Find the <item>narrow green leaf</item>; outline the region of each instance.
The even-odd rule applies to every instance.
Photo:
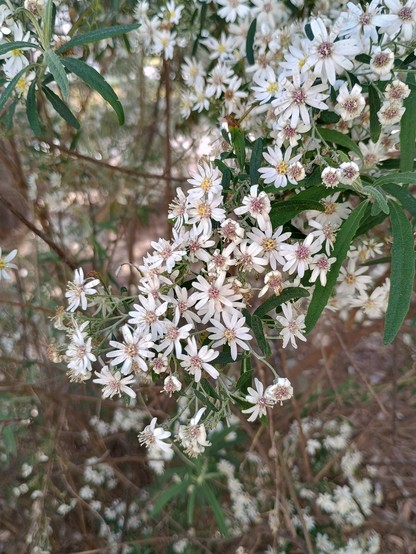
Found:
[[[298,200],[294,199],[280,202],[274,204],[269,214],[271,222],[274,227],[284,224],[303,211],[314,210],[323,211],[324,207],[320,202],[311,200]]]
[[[37,107],[36,94],[36,84],[34,80],[29,88],[26,100],[26,114],[31,128],[33,132],[36,136],[40,136],[42,133],[42,129],[40,123]]]
[[[381,102],[378,90],[375,86],[370,83],[368,91],[369,95],[370,119],[370,136],[372,141],[375,142],[378,140],[381,132],[381,125],[377,113],[381,107]]]
[[[159,496],[155,502],[152,510],[151,515],[153,517],[158,515],[165,505],[169,502],[175,497],[185,492],[189,484],[187,480],[183,480],[182,482],[176,483],[170,487]]]
[[[53,13],[54,5],[52,0],[47,0],[42,19],[43,25],[44,40],[45,44],[49,44],[52,36],[53,28]]]
[[[262,138],[258,138],[254,143],[252,149],[249,168],[250,181],[252,185],[257,184],[260,176],[258,169],[262,166],[262,161],[263,143]]]
[[[373,205],[369,204],[365,213],[357,230],[355,234],[354,239],[359,236],[366,233],[375,227],[383,222],[387,217],[386,213],[382,212],[375,216],[371,215]]]
[[[251,328],[259,346],[262,352],[266,356],[271,356],[271,349],[269,344],[265,336],[262,321],[259,316],[253,315],[251,323]]]
[[[247,60],[250,65],[252,65],[255,63],[253,46],[255,37],[257,22],[255,18],[251,23],[247,34],[246,45],[246,54]]]
[[[93,43],[102,40],[110,38],[114,38],[130,32],[138,28],[139,27],[139,23],[120,25],[103,29],[99,29],[74,37],[69,41],[56,50],[56,54],[61,54],[75,47],[89,43]]]
[[[320,282],[317,282],[307,314],[305,319],[306,333],[309,333],[314,327],[327,304],[337,280],[340,269],[343,262],[347,255],[351,243],[354,237],[369,202],[370,201],[366,200],[357,206],[343,223],[338,231],[336,241],[331,256],[336,258],[336,262],[333,263],[327,277],[327,284],[323,287]]]
[[[364,63],[369,64],[371,60],[371,56],[370,56],[366,54],[360,54],[356,56],[355,55],[355,60],[361,63]]]
[[[409,171],[401,173],[398,172],[389,174],[379,178],[374,182],[374,186],[379,186],[392,183],[407,185],[408,184],[416,184],[416,173]]]
[[[363,157],[362,153],[358,145],[353,141],[346,135],[338,131],[332,129],[322,128],[318,128],[317,130],[320,136],[327,142],[333,143],[343,147],[355,153],[362,159]]]
[[[235,127],[231,129],[232,142],[234,149],[240,169],[243,170],[246,156],[245,143],[245,138],[244,133],[239,127]]]
[[[406,109],[405,113],[404,113],[400,123],[400,172],[413,171],[414,169],[415,148],[416,138],[416,127],[415,123],[416,103],[416,88],[411,87],[410,95],[405,99],[403,105]]]
[[[195,508],[197,488],[194,486],[191,491],[188,497],[187,512],[187,521],[189,526],[191,526],[193,522]]]
[[[28,69],[25,67],[10,81],[5,89],[0,96],[0,110],[4,107],[7,101],[11,95],[16,86],[17,83],[21,77],[25,72]]]
[[[206,394],[210,396],[215,399],[220,400],[220,398],[215,390],[211,384],[207,379],[203,378],[202,378],[200,382],[201,387],[202,387]]]
[[[272,310],[278,308],[280,305],[289,301],[304,297],[308,297],[309,293],[306,289],[299,287],[290,287],[284,289],[278,297],[274,295],[270,297],[257,308],[254,313],[252,317],[256,316],[262,318]]]
[[[374,203],[371,211],[371,215],[377,215],[381,211],[385,213],[385,214],[389,214],[389,208],[385,194],[382,189],[367,185],[367,186],[363,187],[363,191]]]
[[[204,483],[204,485],[200,487],[202,493],[211,507],[213,512],[220,532],[224,537],[228,537],[228,530],[225,524],[226,517],[217,499],[216,495],[213,491],[208,483]]]
[[[202,403],[214,412],[218,412],[219,408],[214,405],[210,400],[199,391],[195,389],[193,393]]]
[[[414,195],[406,188],[400,186],[396,184],[391,183],[389,184],[383,185],[383,189],[388,193],[398,199],[402,205],[412,216],[416,217],[416,199]]]
[[[244,394],[248,393],[247,392],[247,388],[252,385],[253,375],[253,370],[249,369],[251,370],[244,371],[241,375],[236,384],[236,389]]]
[[[5,43],[0,45],[0,55],[3,55],[10,51],[14,50],[35,49],[40,49],[40,46],[36,44],[31,43],[22,41],[19,41],[15,42],[11,42]]]
[[[62,93],[64,99],[67,100],[69,96],[69,84],[67,76],[64,68],[59,57],[57,56],[55,52],[51,50],[47,50],[44,54],[45,61],[48,67],[50,72],[53,76]]]
[[[232,360],[231,354],[224,352],[220,352],[218,356],[211,362],[209,362],[213,365],[226,365],[242,359],[242,355],[238,355],[236,360]]]
[[[208,9],[207,3],[203,3],[201,7],[200,20],[200,24],[198,34],[194,42],[192,49],[192,56],[195,56],[201,39],[204,26],[207,12],[207,7]]]
[[[314,40],[314,36],[310,23],[307,23],[305,26],[305,33],[309,39],[309,40],[313,41]]]
[[[74,115],[65,103],[51,90],[47,87],[43,85],[42,89],[45,95],[48,100],[52,105],[56,112],[70,125],[74,128],[79,130],[80,126],[78,121]]]
[[[390,344],[394,339],[403,323],[408,312],[413,291],[415,272],[415,257],[412,228],[410,223],[400,206],[395,201],[390,201],[390,217],[392,229],[393,241],[391,252],[391,261],[390,290],[388,304],[385,321],[384,340],[384,344]]]
[[[71,73],[73,73],[83,80],[87,85],[98,92],[106,102],[108,102],[114,110],[117,116],[120,125],[124,125],[124,113],[123,108],[115,92],[98,71],[81,60],[70,57],[65,57],[61,59],[63,64]]]

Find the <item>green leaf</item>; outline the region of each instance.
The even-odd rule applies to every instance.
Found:
[[[385,214],[389,214],[389,208],[387,200],[384,192],[382,189],[367,185],[367,186],[363,187],[363,193],[367,195],[374,203],[371,210],[371,215],[375,216],[381,211],[385,213]]]
[[[220,352],[218,356],[211,362],[209,362],[213,365],[226,365],[242,359],[242,355],[238,355],[236,360],[232,360],[231,354],[224,352]]]
[[[203,378],[202,378],[200,382],[201,387],[202,387],[206,394],[210,396],[215,399],[220,400],[220,398],[215,390],[211,384],[207,379]]]
[[[381,102],[378,90],[375,86],[370,83],[368,92],[369,94],[370,120],[370,136],[372,141],[375,142],[378,140],[381,132],[381,125],[377,113],[381,107]]]
[[[78,121],[74,115],[65,103],[51,90],[47,87],[43,85],[42,89],[45,95],[48,100],[52,105],[56,112],[70,125],[74,128],[79,130],[80,126]]]
[[[0,97],[0,110],[4,107],[7,101],[11,95],[16,86],[17,83],[21,77],[25,72],[28,69],[25,67],[8,83],[8,85],[2,93]]]
[[[359,236],[366,233],[375,227],[380,224],[386,219],[387,216],[388,215],[382,212],[375,216],[371,216],[372,206],[373,205],[369,204],[358,228],[355,234],[354,239]]]
[[[71,57],[62,58],[63,65],[72,73],[73,73],[83,80],[87,85],[99,93],[105,101],[109,103],[116,113],[120,125],[124,125],[124,113],[123,108],[115,92],[98,71],[81,60]]]
[[[284,224],[303,211],[312,210],[316,210],[323,211],[324,207],[320,202],[309,200],[299,200],[293,199],[293,201],[291,200],[279,202],[273,205],[272,209],[269,214],[271,222],[274,227]]]
[[[240,170],[243,170],[246,156],[245,145],[245,139],[244,132],[238,127],[233,127],[231,130],[232,141],[234,149],[237,159]]]
[[[3,55],[10,51],[14,50],[27,49],[31,48],[32,49],[40,49],[39,45],[27,42],[19,41],[15,42],[11,42],[5,43],[0,45],[0,55]]]
[[[64,100],[67,100],[69,96],[69,84],[67,76],[64,68],[59,57],[57,56],[55,52],[51,50],[47,50],[44,54],[44,58],[50,72],[53,76],[62,93]]]
[[[262,166],[262,161],[263,143],[262,138],[258,138],[254,143],[252,149],[250,160],[249,171],[251,185],[257,184],[260,176],[258,169]]]
[[[253,314],[251,322],[251,328],[253,332],[259,346],[262,352],[266,356],[271,356],[271,349],[269,344],[266,338],[264,333],[262,320],[257,316]]]
[[[392,229],[393,241],[391,253],[391,280],[388,304],[385,321],[384,340],[384,344],[390,344],[396,336],[408,312],[412,295],[415,275],[415,257],[412,228],[410,223],[402,209],[396,202],[390,201],[390,216]]]
[[[416,135],[415,115],[416,111],[416,88],[411,87],[410,95],[405,99],[403,105],[406,109],[405,113],[404,113],[400,123],[400,172],[413,171],[414,166]]]
[[[110,38],[114,38],[130,32],[138,28],[139,24],[137,23],[132,24],[120,25],[104,29],[100,29],[76,36],[56,50],[56,54],[61,54],[71,49],[76,46],[85,45],[83,44],[98,42],[98,41]]]
[[[261,318],[267,314],[272,310],[278,308],[280,305],[289,301],[304,297],[308,297],[309,293],[306,289],[299,287],[290,287],[284,289],[279,296],[274,295],[270,297],[258,307],[255,311],[253,315]]]
[[[228,530],[225,524],[226,517],[220,505],[216,495],[213,491],[208,483],[204,483],[204,485],[200,487],[202,493],[211,507],[215,517],[217,523],[218,529],[224,537],[228,537]]]
[[[197,487],[194,486],[191,491],[188,497],[187,512],[187,521],[189,526],[191,526],[193,522],[195,508],[196,498]]]
[[[44,11],[42,21],[43,19],[43,27],[44,39],[45,45],[49,44],[52,36],[53,28],[53,17],[54,5],[52,0],[47,0],[47,2]]]
[[[356,56],[355,55],[355,60],[361,63],[364,63],[369,64],[371,60],[371,56],[370,56],[366,54],[360,54]]]
[[[255,18],[251,23],[247,34],[246,45],[246,54],[247,60],[250,65],[253,65],[255,62],[254,55],[254,51],[253,47],[255,35],[256,31],[257,21]]]
[[[337,280],[338,275],[343,262],[347,255],[351,243],[354,237],[368,205],[369,201],[366,200],[357,206],[343,223],[338,231],[336,241],[331,256],[337,259],[332,265],[327,277],[327,284],[323,287],[320,282],[317,282],[307,314],[305,319],[306,333],[309,333],[314,327],[327,304]]]
[[[309,39],[309,40],[313,41],[314,40],[314,36],[310,23],[307,23],[305,26],[305,33]]]
[[[37,107],[36,96],[36,83],[37,82],[33,81],[29,88],[26,100],[26,114],[31,128],[33,132],[36,136],[40,136],[42,133],[42,129],[40,123]]]
[[[332,129],[322,128],[317,128],[318,133],[326,142],[330,142],[346,148],[350,151],[356,153],[362,160],[363,156],[359,147],[349,136],[342,133],[338,131]]]
[[[219,410],[219,408],[214,405],[210,400],[199,391],[195,389],[193,393],[203,404],[209,408],[214,412],[218,412]]]
[[[215,164],[222,173],[222,179],[221,184],[224,190],[225,191],[229,190],[231,181],[232,173],[229,167],[222,161],[217,159],[216,161],[215,159]]]
[[[416,217],[416,199],[412,193],[406,188],[400,186],[396,184],[391,183],[383,186],[383,189],[388,193],[398,199],[402,205],[412,216]]]
[[[252,385],[253,375],[254,374],[253,370],[249,369],[249,370],[243,372],[238,380],[236,384],[236,389],[244,394],[248,393],[247,392],[247,388]]]
[[[194,42],[192,50],[192,56],[195,56],[197,52],[198,46],[201,39],[204,26],[207,12],[207,7],[208,7],[206,3],[203,3],[201,7],[200,20],[200,24],[198,34]]]
[[[176,483],[170,487],[159,496],[155,502],[153,508],[151,512],[151,516],[154,517],[159,514],[163,507],[175,497],[185,492],[189,484],[187,480],[183,480],[182,482]]]
[[[403,185],[410,184],[416,184],[416,172],[407,171],[409,172],[398,173],[398,172],[386,175],[377,179],[374,183],[374,186],[378,186],[392,183],[403,184]]]

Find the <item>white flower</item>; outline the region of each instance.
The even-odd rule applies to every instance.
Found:
[[[390,78],[390,72],[393,67],[394,63],[394,54],[389,48],[385,48],[382,50],[379,46],[375,46],[370,62],[370,68],[376,76],[384,80]]]
[[[139,295],[139,299],[142,305],[134,304],[133,306],[135,310],[128,313],[131,317],[127,322],[138,326],[137,327],[140,334],[147,335],[150,331],[153,342],[159,337],[163,335],[164,329],[163,324],[159,318],[166,312],[168,305],[167,301],[161,304],[156,302],[155,298],[152,296],[144,297],[143,295]]]
[[[247,235],[253,242],[258,244],[261,248],[260,252],[265,259],[266,259],[273,270],[277,269],[277,264],[284,265],[285,263],[285,259],[282,254],[282,247],[287,239],[291,236],[290,232],[283,233],[283,226],[279,226],[274,232],[270,223],[264,231],[254,228]]]
[[[328,222],[323,224],[312,220],[307,223],[316,230],[311,232],[324,244],[326,253],[329,257],[330,252],[334,246],[335,240],[336,240],[335,227],[331,222]]]
[[[290,340],[291,345],[296,349],[297,348],[296,337],[302,341],[306,341],[306,339],[302,332],[305,328],[305,316],[294,313],[291,303],[285,303],[281,305],[284,316],[276,315],[276,321],[282,325],[281,336],[283,339],[283,349],[287,346]]]
[[[167,321],[164,322],[165,332],[163,339],[157,347],[157,351],[162,351],[167,357],[175,348],[175,353],[176,357],[180,356],[182,352],[181,340],[184,340],[188,338],[190,333],[194,326],[193,324],[189,324],[179,327],[174,323]]]
[[[337,97],[337,104],[335,108],[336,113],[338,113],[344,121],[348,121],[360,116],[366,105],[364,96],[361,93],[362,87],[357,84],[349,92],[347,83],[344,83],[339,90],[339,93]]]
[[[254,241],[251,245],[248,241],[244,241],[239,246],[234,253],[238,266],[242,272],[249,272],[254,271],[258,273],[262,273],[269,262],[263,256],[259,256],[262,252],[262,246]]]
[[[300,119],[304,125],[310,125],[311,121],[308,106],[321,110],[325,110],[329,108],[323,101],[330,95],[321,93],[329,89],[327,83],[312,86],[316,79],[316,76],[310,76],[302,75],[298,72],[294,72],[293,77],[293,85],[287,78],[284,82],[284,90],[276,99],[272,101],[272,105],[275,109],[275,114],[279,116],[283,119],[290,119],[292,127],[296,127]]]
[[[2,254],[2,249],[0,246],[0,279],[9,280],[11,278],[7,270],[10,269],[17,269],[16,265],[10,262],[14,259],[17,254],[17,249],[13,250],[3,257]]]
[[[230,242],[235,245],[240,244],[244,237],[244,230],[239,223],[229,218],[222,222],[220,227],[218,231],[221,237],[228,242]]]
[[[282,245],[282,253],[286,260],[285,264],[283,267],[283,271],[288,271],[290,275],[297,271],[300,278],[304,277],[305,271],[309,268],[313,255],[317,253],[322,248],[322,243],[320,239],[315,237],[314,233],[310,233],[303,241],[292,245],[286,244]]]
[[[155,55],[160,55],[163,53],[165,61],[173,58],[173,52],[176,45],[176,34],[174,31],[173,33],[168,30],[163,29],[155,31],[153,35],[153,47]]]
[[[327,167],[322,171],[321,176],[321,178],[324,185],[328,188],[336,188],[339,183],[339,170],[331,167]]]
[[[340,75],[344,70],[351,71],[353,68],[353,62],[348,58],[354,56],[360,52],[360,48],[357,42],[353,39],[345,39],[337,40],[336,33],[332,32],[328,34],[325,24],[320,17],[310,22],[311,29],[314,36],[310,50],[309,63],[314,69],[315,74],[328,80],[331,85],[335,84],[337,72]]]
[[[401,102],[410,95],[410,89],[407,84],[403,83],[403,82],[396,79],[387,85],[385,92],[386,99],[390,100],[390,102]]]
[[[385,32],[391,36],[399,34],[401,35],[404,41],[411,41],[414,37],[414,33],[416,25],[416,4],[415,0],[409,0],[404,4],[396,0],[384,0],[384,4],[389,8],[389,13],[377,15],[373,20],[375,25],[379,26],[381,32]]]
[[[205,345],[198,349],[195,337],[188,338],[188,343],[185,349],[188,354],[181,354],[178,358],[181,362],[181,366],[188,372],[195,377],[195,381],[196,383],[200,382],[202,375],[202,370],[205,370],[214,380],[219,376],[219,372],[209,363],[218,357],[219,353]]]
[[[367,267],[356,268],[356,259],[349,259],[347,267],[341,267],[338,279],[339,284],[337,288],[338,293],[352,294],[356,291],[360,293],[365,291],[367,287],[372,281],[371,277],[367,275],[362,275],[367,271]]]
[[[102,394],[103,398],[111,398],[116,394],[121,397],[122,392],[126,394],[132,398],[136,398],[136,393],[127,385],[129,385],[135,382],[135,377],[132,375],[122,378],[119,370],[114,374],[111,373],[107,365],[101,368],[101,373],[95,372],[97,378],[92,381],[103,386]]]
[[[108,344],[117,350],[107,353],[107,357],[114,358],[111,362],[112,367],[122,362],[121,373],[126,375],[139,369],[146,372],[148,368],[145,358],[151,358],[155,355],[149,349],[154,347],[151,334],[142,335],[138,329],[132,333],[128,326],[124,325],[121,330],[124,338],[124,344],[113,340]]]
[[[214,194],[206,199],[201,199],[190,197],[189,210],[188,208],[189,220],[190,225],[196,224],[198,233],[210,236],[212,232],[212,220],[216,221],[220,223],[226,218],[224,207],[220,207],[223,201],[221,194]]]
[[[382,125],[392,125],[400,122],[405,110],[401,103],[387,101],[383,103],[381,109],[377,113],[379,121]]]
[[[176,241],[172,243],[162,238],[155,242],[156,241],[151,242],[151,246],[155,249],[154,253],[148,256],[149,268],[159,268],[162,270],[166,269],[168,273],[172,273],[176,262],[179,262],[187,253],[183,250],[178,250],[178,245]]]
[[[207,81],[206,95],[210,98],[213,97],[217,100],[224,93],[226,89],[234,75],[233,70],[225,63],[219,62],[213,69],[209,75]]]
[[[204,424],[199,422],[206,409],[205,407],[199,409],[195,416],[190,421],[188,426],[180,425],[178,433],[178,437],[182,445],[186,450],[187,454],[193,457],[197,457],[200,453],[204,452],[205,448],[212,444],[207,440],[206,431]]]
[[[66,355],[68,359],[68,368],[73,371],[75,375],[83,374],[92,371],[91,362],[96,361],[96,356],[91,351],[91,346],[92,338],[87,336],[85,330],[89,322],[84,322],[79,326],[75,325],[74,331],[70,334],[71,341],[66,352]]]
[[[95,279],[89,280],[89,278],[85,279],[83,269],[80,268],[75,270],[74,275],[74,281],[68,282],[67,289],[68,289],[64,296],[68,298],[68,306],[67,310],[73,312],[80,306],[82,310],[86,310],[88,306],[87,296],[89,296],[97,293],[97,291],[94,287],[100,283],[99,279]]]
[[[264,281],[264,287],[260,291],[258,295],[259,298],[266,294],[269,289],[272,289],[274,294],[278,297],[284,288],[282,275],[280,271],[273,270],[275,271],[268,272],[265,276]]]
[[[257,76],[253,77],[253,81],[259,86],[253,86],[252,89],[254,92],[254,98],[259,101],[260,105],[270,102],[275,97],[279,90],[279,84],[276,79],[276,75],[274,71],[270,68],[265,77]]]
[[[259,225],[260,229],[265,230],[267,225],[270,221],[269,214],[271,207],[270,201],[268,195],[264,192],[258,192],[259,185],[252,185],[250,188],[250,195],[246,195],[243,199],[243,206],[234,209],[234,213],[241,215],[248,213]]]
[[[293,397],[293,388],[288,378],[281,378],[279,377],[266,389],[265,394],[266,399],[273,404],[278,403],[283,404],[283,401],[287,400]]]
[[[164,386],[162,391],[160,392],[165,392],[171,397],[173,393],[180,391],[182,388],[182,384],[179,380],[178,378],[173,375],[168,375],[164,380]]]
[[[195,308],[199,313],[201,309],[207,310],[203,320],[204,324],[215,315],[217,316],[224,311],[233,311],[234,302],[240,299],[241,295],[235,293],[230,283],[224,283],[227,274],[223,272],[211,283],[199,274],[193,284],[193,287],[199,291],[192,294],[190,299],[197,301]]]
[[[287,148],[283,156],[282,150],[278,146],[272,147],[268,146],[268,152],[263,153],[263,156],[272,167],[266,167],[258,168],[266,184],[273,183],[276,188],[285,187],[288,181],[293,184],[297,184],[297,179],[293,179],[290,172],[290,167],[298,162],[301,157],[301,154],[291,158],[292,151],[291,147]],[[300,177],[303,178],[304,174]]]
[[[214,341],[211,347],[216,348],[226,343],[230,346],[231,356],[233,360],[237,360],[237,346],[239,346],[245,350],[249,350],[250,348],[246,342],[252,339],[249,328],[244,326],[246,320],[237,313],[230,314],[226,312],[223,315],[224,324],[212,318],[210,322],[213,326],[206,329],[210,334],[208,338]]]
[[[217,5],[222,6],[217,12],[218,16],[224,19],[228,22],[232,23],[238,19],[244,19],[250,12],[250,8],[247,4],[247,0],[217,0]]]
[[[202,165],[198,165],[198,172],[191,172],[192,178],[187,180],[194,188],[189,191],[189,197],[192,198],[200,199],[207,194],[216,195],[222,193],[222,188],[221,184],[222,178],[220,171],[216,168],[204,162]]]
[[[255,377],[254,381],[256,389],[249,387],[247,389],[248,393],[245,398],[246,402],[254,405],[249,408],[242,410],[242,413],[251,414],[247,421],[251,422],[254,421],[259,417],[266,415],[268,406],[272,408],[273,402],[269,401],[264,394],[264,387],[262,383]]]
[[[147,448],[154,446],[166,453],[172,453],[172,445],[163,441],[172,435],[169,431],[165,431],[162,427],[156,427],[157,419],[156,417],[151,420],[151,423],[145,427],[143,431],[138,434],[138,437],[140,444],[145,444]]]
[[[181,72],[185,83],[190,87],[203,87],[204,83],[205,71],[202,62],[193,57],[191,58],[184,56],[184,62],[181,67]]]
[[[236,260],[231,256],[235,249],[235,245],[232,243],[222,250],[216,249],[213,253],[211,258],[207,265],[208,272],[216,272],[218,275],[222,272],[227,272],[231,266],[236,264]]]
[[[330,269],[332,264],[336,261],[336,257],[328,258],[326,255],[322,254],[314,257],[310,265],[312,269],[312,273],[309,281],[313,283],[319,278],[322,286],[325,286],[327,281],[327,274]]]

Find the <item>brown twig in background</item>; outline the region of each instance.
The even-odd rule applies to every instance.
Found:
[[[75,270],[77,268],[77,264],[70,260],[63,249],[48,237],[44,232],[39,229],[23,215],[20,211],[16,209],[10,201],[0,192],[0,199],[6,208],[12,213],[29,229],[46,243],[71,270]]]

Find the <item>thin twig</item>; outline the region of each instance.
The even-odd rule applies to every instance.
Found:
[[[63,249],[49,238],[44,232],[39,229],[24,216],[21,212],[17,210],[9,200],[0,192],[0,199],[6,208],[12,213],[29,229],[46,243],[71,270],[75,270],[78,266],[74,262],[69,259]]]

